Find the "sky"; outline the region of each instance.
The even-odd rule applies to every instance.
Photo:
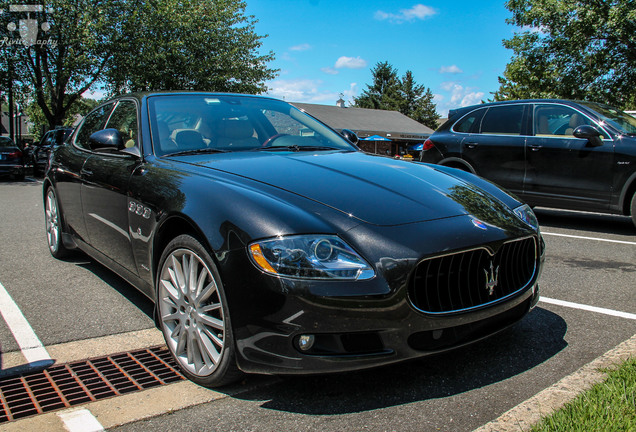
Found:
[[[511,37],[518,28],[505,22],[512,14],[504,7],[504,1],[430,0],[424,2],[397,0],[386,1],[358,0],[247,0],[246,14],[254,16],[257,21],[255,28],[257,35],[268,36],[262,40],[261,53],[273,52],[276,58],[268,67],[280,70],[276,78],[267,82],[268,94],[287,101],[334,105],[342,93],[348,106],[372,81],[371,70],[377,63],[387,61],[403,76],[407,70],[412,71],[416,83],[429,87],[435,96],[438,113],[445,118],[449,109],[474,104],[491,97],[499,86],[497,78],[502,75],[513,51],[503,48],[502,40]]]

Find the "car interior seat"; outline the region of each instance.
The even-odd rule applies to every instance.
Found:
[[[176,142],[172,138],[170,129],[166,121],[158,121],[157,125],[158,135],[158,141],[159,147],[162,153],[166,153],[173,152],[178,150]]]
[[[254,128],[249,120],[237,119],[224,119],[219,122],[217,128],[218,136],[217,145],[222,148],[230,147],[237,148],[256,148],[260,146],[259,140],[254,137]]]
[[[207,146],[203,139],[203,136],[198,131],[190,129],[178,130],[174,135],[174,140],[176,144],[178,151],[183,151],[201,149],[206,148]]]
[[[571,117],[569,121],[569,127],[565,130],[564,134],[567,135],[572,136],[574,131],[577,127],[585,124],[583,117],[579,114],[574,113]]]

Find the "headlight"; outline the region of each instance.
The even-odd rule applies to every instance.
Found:
[[[529,205],[523,205],[513,210],[516,216],[528,225],[535,229],[535,230],[539,231],[539,224],[537,219],[533,211]]]
[[[258,268],[267,273],[280,276],[310,279],[353,280],[363,280],[372,278],[375,274],[371,266],[343,241],[336,236],[322,235],[301,235],[295,236],[282,237],[255,242],[249,245],[248,249],[251,259]]]

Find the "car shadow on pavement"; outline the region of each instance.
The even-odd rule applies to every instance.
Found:
[[[629,216],[612,215],[595,213],[580,212],[542,208],[536,208],[535,213],[541,225],[542,229],[551,228],[556,228],[585,231],[603,234],[611,234],[631,236],[636,235],[636,228]]]
[[[93,260],[85,256],[78,255],[79,257],[66,260],[74,263],[78,266],[89,271],[99,278],[119,293],[150,318],[154,320],[154,303],[129,283],[115,273]]]
[[[559,315],[541,308],[536,308],[520,322],[495,336],[463,348],[405,363],[343,374],[285,377],[282,383],[233,395],[235,398],[254,401],[266,401],[260,406],[265,409],[311,415],[332,415],[353,413],[452,396],[499,382],[527,371],[553,357],[568,345],[564,339],[567,328],[566,322]]]

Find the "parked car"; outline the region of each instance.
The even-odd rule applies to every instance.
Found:
[[[292,374],[344,371],[391,363],[454,348],[492,335],[521,319],[539,300],[538,280],[544,259],[544,246],[533,210],[497,187],[469,173],[366,154],[332,129],[287,103],[266,97],[203,93],[144,93],[124,96],[101,105],[87,115],[67,142],[54,150],[43,184],[47,238],[51,255],[60,258],[76,247],[122,276],[156,303],[156,317],[170,351],[186,376],[204,386],[218,386],[233,381],[243,372]]]
[[[459,109],[451,113],[448,120],[425,142],[421,161],[462,169],[486,178],[513,193],[529,205],[629,215],[636,225],[636,119],[612,107],[598,103],[561,100],[522,100],[483,104]]]
[[[71,135],[73,128],[62,127],[50,130],[49,130],[31,152],[32,156],[33,171],[34,177],[44,173],[44,170],[47,166],[51,150],[59,146]]]
[[[24,180],[24,165],[22,153],[21,151],[10,138],[0,136],[0,175],[9,175],[18,180]]]

